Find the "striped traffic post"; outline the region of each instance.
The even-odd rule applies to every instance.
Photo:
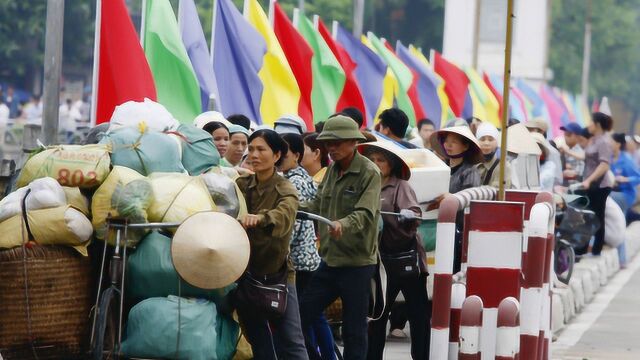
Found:
[[[452,273],[454,253],[455,235],[456,228],[455,225],[456,215],[458,208],[458,202],[454,196],[445,196],[439,207],[438,221],[436,229],[436,245],[435,254],[436,260],[434,268],[434,281],[432,301],[432,323],[430,343],[430,359],[435,360],[443,360],[448,359],[451,294],[452,288]]]
[[[538,344],[541,319],[543,315],[542,311],[543,295],[543,287],[545,270],[548,227],[553,211],[548,203],[538,203],[533,206],[530,213],[528,248],[526,261],[527,261],[524,272],[524,279],[520,297],[521,305],[521,333],[520,338],[521,360],[536,360],[538,357]]]
[[[522,202],[525,204],[524,211],[523,231],[522,260],[522,270],[526,275],[526,267],[527,263],[526,259],[528,251],[528,244],[530,216],[532,207],[535,205],[537,196],[539,193],[538,191],[524,190],[505,190],[505,200],[513,202]]]
[[[450,318],[449,349],[448,358],[451,360],[456,360],[459,350],[459,346],[461,311],[466,295],[466,286],[460,283],[456,283],[452,285],[451,295]]]
[[[547,203],[551,211],[548,223],[546,242],[543,281],[541,319],[538,345],[538,359],[545,360],[550,360],[551,326],[551,275],[553,272],[553,252],[555,245],[554,233],[555,231],[555,207],[552,193],[542,192],[536,197],[536,203]]]
[[[502,300],[498,307],[497,330],[497,339],[495,347],[495,360],[515,360],[519,358],[520,332],[519,309],[519,305],[518,300],[512,297],[509,297]]]
[[[469,222],[469,239],[467,281],[467,295],[478,295],[483,300],[483,324],[481,334],[481,345],[482,359],[493,359],[495,355],[496,333],[498,306],[502,300],[508,297],[518,298],[520,294],[521,250],[524,204],[513,202],[472,201]]]
[[[463,302],[460,319],[459,344],[458,360],[481,360],[480,341],[480,333],[482,326],[483,303],[479,296],[470,296]]]

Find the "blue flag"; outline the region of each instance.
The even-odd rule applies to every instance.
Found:
[[[263,38],[243,16],[230,0],[216,0],[214,13],[212,50],[213,54],[213,68],[219,93],[219,109],[226,117],[235,114],[243,114],[260,125],[262,121],[260,113],[260,102],[262,97],[263,85],[258,75],[263,65],[263,61],[266,50],[266,44]]]
[[[202,111],[208,111],[210,94],[214,95],[216,99],[219,99],[214,73],[211,64],[210,56],[208,47],[197,11],[194,0],[183,0],[179,2],[179,21],[182,40],[186,49],[201,90]]]
[[[337,33],[337,40],[349,54],[351,58],[357,65],[355,72],[356,80],[362,92],[367,114],[367,119],[373,119],[375,116],[381,101],[383,94],[383,81],[387,71],[387,65],[378,55],[357,39],[348,31],[339,25]]]
[[[410,52],[400,41],[397,42],[396,51],[398,56],[402,61],[419,75],[418,82],[418,94],[421,105],[422,104],[427,117],[431,119],[435,123],[439,123],[442,115],[442,106],[438,94],[438,89],[439,81],[427,65],[415,58]]]

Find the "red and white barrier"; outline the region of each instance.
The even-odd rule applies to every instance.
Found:
[[[479,296],[469,296],[464,302],[462,306],[460,321],[459,340],[459,345],[458,360],[481,360],[480,341],[480,334],[482,326],[483,303]]]
[[[522,245],[522,269],[525,274],[526,272],[526,267],[527,263],[526,259],[528,251],[528,244],[530,216],[531,210],[536,203],[536,199],[539,193],[538,191],[524,190],[505,190],[505,200],[513,202],[524,202],[523,240]]]
[[[520,341],[519,303],[514,297],[510,297],[503,299],[499,305],[497,323],[497,336],[495,348],[495,360],[514,360],[518,359],[520,348],[519,349]]]
[[[454,196],[446,196],[440,205],[436,233],[436,246],[435,253],[436,259],[434,269],[434,288],[432,300],[432,324],[430,344],[430,359],[435,360],[441,360],[448,359],[449,345],[450,308],[451,304],[452,278],[452,272],[454,256],[455,232],[455,226],[456,214],[458,210],[458,202]]]
[[[538,360],[538,346],[540,327],[542,317],[543,291],[549,222],[552,221],[553,210],[548,203],[537,203],[531,210],[531,218],[529,226],[528,252],[524,274],[524,279],[520,297],[521,305],[520,323],[521,327],[520,346],[522,351],[521,360]]]
[[[467,281],[467,295],[478,295],[482,300],[484,305],[483,316],[483,325],[481,335],[481,345],[482,359],[491,359],[495,358],[496,330],[499,304],[504,299],[508,297],[520,298],[520,288],[521,268],[524,204],[512,202],[472,201],[469,222],[469,235]]]
[[[546,242],[543,282],[541,318],[540,329],[538,343],[538,359],[543,360],[550,360],[551,326],[551,274],[553,274],[553,251],[555,243],[554,235],[555,227],[555,211],[554,202],[552,194],[545,192],[541,192],[536,199],[536,203],[547,203],[551,210],[550,220],[548,223]]]
[[[456,360],[459,349],[460,328],[461,320],[461,311],[466,295],[466,288],[464,284],[458,283],[452,285],[451,296],[450,322],[449,345],[448,359],[452,360]]]

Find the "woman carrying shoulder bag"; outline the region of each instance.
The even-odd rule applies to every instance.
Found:
[[[277,359],[274,341],[278,343],[278,351],[287,359],[308,360],[308,357],[301,328],[294,273],[288,261],[289,245],[294,225],[298,203],[297,191],[289,181],[277,174],[276,169],[288,151],[287,143],[273,130],[263,129],[255,132],[249,137],[248,158],[256,174],[240,177],[236,181],[246,200],[249,213],[241,221],[246,230],[250,241],[251,252],[248,269],[239,281],[236,297],[238,312],[245,335],[251,345],[255,360],[273,360]]]
[[[387,298],[385,310],[381,318],[370,323],[368,360],[382,360],[383,356],[389,312],[399,292],[403,293],[406,302],[411,336],[411,353],[414,360],[427,359],[429,353],[431,306],[427,296],[426,283],[427,274],[426,257],[417,233],[421,212],[414,192],[407,181],[410,176],[409,166],[396,154],[402,149],[392,144],[385,142],[359,144],[359,151],[377,165],[382,177],[381,212],[392,212],[400,215],[382,215],[384,223],[379,245],[380,254],[387,273]]]

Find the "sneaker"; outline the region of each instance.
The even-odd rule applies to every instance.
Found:
[[[407,334],[401,329],[392,329],[389,334],[388,337],[394,339],[405,339],[407,338]]]

